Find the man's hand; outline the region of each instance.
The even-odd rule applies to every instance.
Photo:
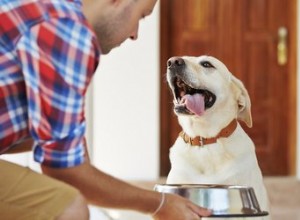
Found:
[[[205,217],[211,215],[211,212],[208,210],[200,207],[196,205],[190,201],[179,196],[174,194],[165,194],[165,201],[163,205],[159,211],[152,217],[156,220],[199,220],[200,216]]]

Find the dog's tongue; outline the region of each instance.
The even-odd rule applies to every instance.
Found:
[[[199,116],[200,116],[204,113],[205,109],[205,107],[204,96],[196,93],[197,94],[191,95],[187,94],[183,96],[182,101],[183,104],[185,104],[186,108],[193,113]]]

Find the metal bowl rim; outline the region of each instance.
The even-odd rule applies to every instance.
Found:
[[[254,188],[252,187],[240,185],[230,185],[212,184],[157,184],[153,187],[156,188],[160,188],[177,189],[241,189],[250,190]]]

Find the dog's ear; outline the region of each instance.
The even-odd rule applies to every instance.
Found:
[[[240,91],[238,97],[237,96],[238,114],[238,119],[244,122],[249,128],[252,127],[251,105],[251,103],[249,95],[247,91],[242,82],[233,76],[232,77],[233,84],[234,83],[237,87]]]

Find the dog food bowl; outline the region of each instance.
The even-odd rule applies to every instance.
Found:
[[[269,213],[261,210],[254,191],[252,187],[239,186],[225,185],[211,185],[185,184],[181,185],[177,184],[157,184],[154,188],[155,191],[166,193],[170,193],[177,194],[186,198],[192,201],[202,207],[212,210],[212,214],[210,217],[250,217],[265,216]]]

